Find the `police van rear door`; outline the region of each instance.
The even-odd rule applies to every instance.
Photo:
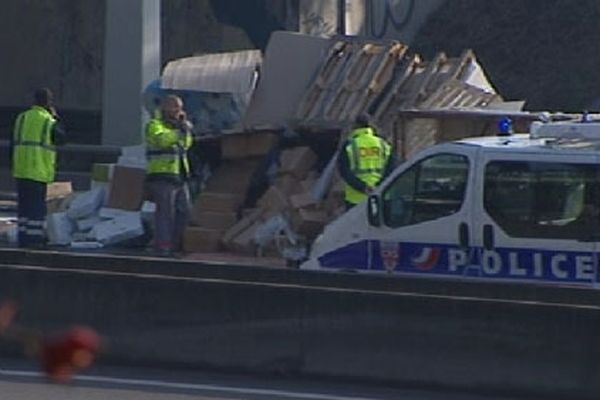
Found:
[[[455,144],[448,144],[434,147],[420,154],[416,159],[397,171],[381,188],[381,226],[373,226],[369,227],[371,269],[408,273],[431,274],[448,274],[448,261],[457,251],[467,253],[471,245],[471,188],[474,178],[473,167],[479,148],[475,146]]]
[[[598,237],[598,159],[591,153],[576,154],[540,152],[507,152],[486,150],[482,155],[482,162],[478,164],[479,171],[476,185],[478,200],[475,204],[475,261],[470,263],[471,273],[480,277],[561,282],[571,284],[590,284],[596,281],[597,261],[595,255]]]

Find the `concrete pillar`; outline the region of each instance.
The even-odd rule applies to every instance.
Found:
[[[143,125],[146,117],[142,107],[141,94],[146,86],[160,75],[160,0],[106,0],[106,29],[104,63],[103,104],[103,120],[102,145],[135,145],[143,142]]]
[[[298,13],[299,17],[299,31],[302,33],[324,37],[328,37],[339,33],[343,33],[347,35],[360,35],[363,33],[365,18],[365,2],[369,0],[300,0]],[[342,26],[338,25],[342,22]]]
[[[365,11],[366,7],[365,0],[345,0],[345,31],[346,35],[355,36],[364,36],[366,31],[364,25],[366,20],[366,16]],[[366,0],[371,1],[373,0]]]

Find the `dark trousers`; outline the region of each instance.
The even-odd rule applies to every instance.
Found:
[[[155,180],[148,183],[148,188],[151,200],[155,202],[157,207],[155,214],[155,223],[154,246],[157,250],[178,251],[182,251],[183,235],[189,219],[190,211],[190,198],[187,184],[177,184],[166,181]]]
[[[26,179],[16,179],[18,203],[18,242],[20,247],[26,247],[46,244],[46,238],[44,226],[47,212],[46,201],[47,184]]]

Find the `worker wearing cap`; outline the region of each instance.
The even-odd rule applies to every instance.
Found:
[[[393,169],[395,162],[395,158],[391,151],[391,146],[382,138],[377,135],[375,130],[370,124],[367,116],[359,116],[354,124],[347,140],[342,147],[338,160],[338,168],[341,176],[345,183],[345,201],[347,210],[366,199],[373,190]]]
[[[42,247],[46,244],[45,223],[47,210],[46,205],[47,184],[53,182],[55,177],[57,156],[55,146],[64,144],[66,137],[53,104],[53,94],[47,87],[34,91],[34,105],[17,116],[11,140],[12,175],[16,180],[18,207],[18,243],[20,247]]]
[[[157,206],[155,218],[154,248],[160,256],[170,256],[174,253],[182,250],[183,233],[189,218],[190,203],[187,182],[190,173],[190,169],[187,152],[193,143],[191,131],[192,127],[185,114],[181,98],[170,94],[162,100],[160,114],[156,114],[152,120],[147,124],[145,132],[147,149],[147,182],[150,196]]]

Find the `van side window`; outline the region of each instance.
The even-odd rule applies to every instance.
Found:
[[[526,237],[568,239],[590,239],[596,234],[598,225],[598,182],[599,172],[596,166],[582,164],[534,162],[495,161],[486,165],[485,172],[484,195],[484,208],[491,218],[509,235],[515,237]]]
[[[384,223],[388,226],[393,228],[430,221],[453,214],[459,211],[464,200],[469,168],[468,158],[464,156],[449,154],[439,154],[422,160],[405,171],[392,182],[383,193],[383,209]]]

